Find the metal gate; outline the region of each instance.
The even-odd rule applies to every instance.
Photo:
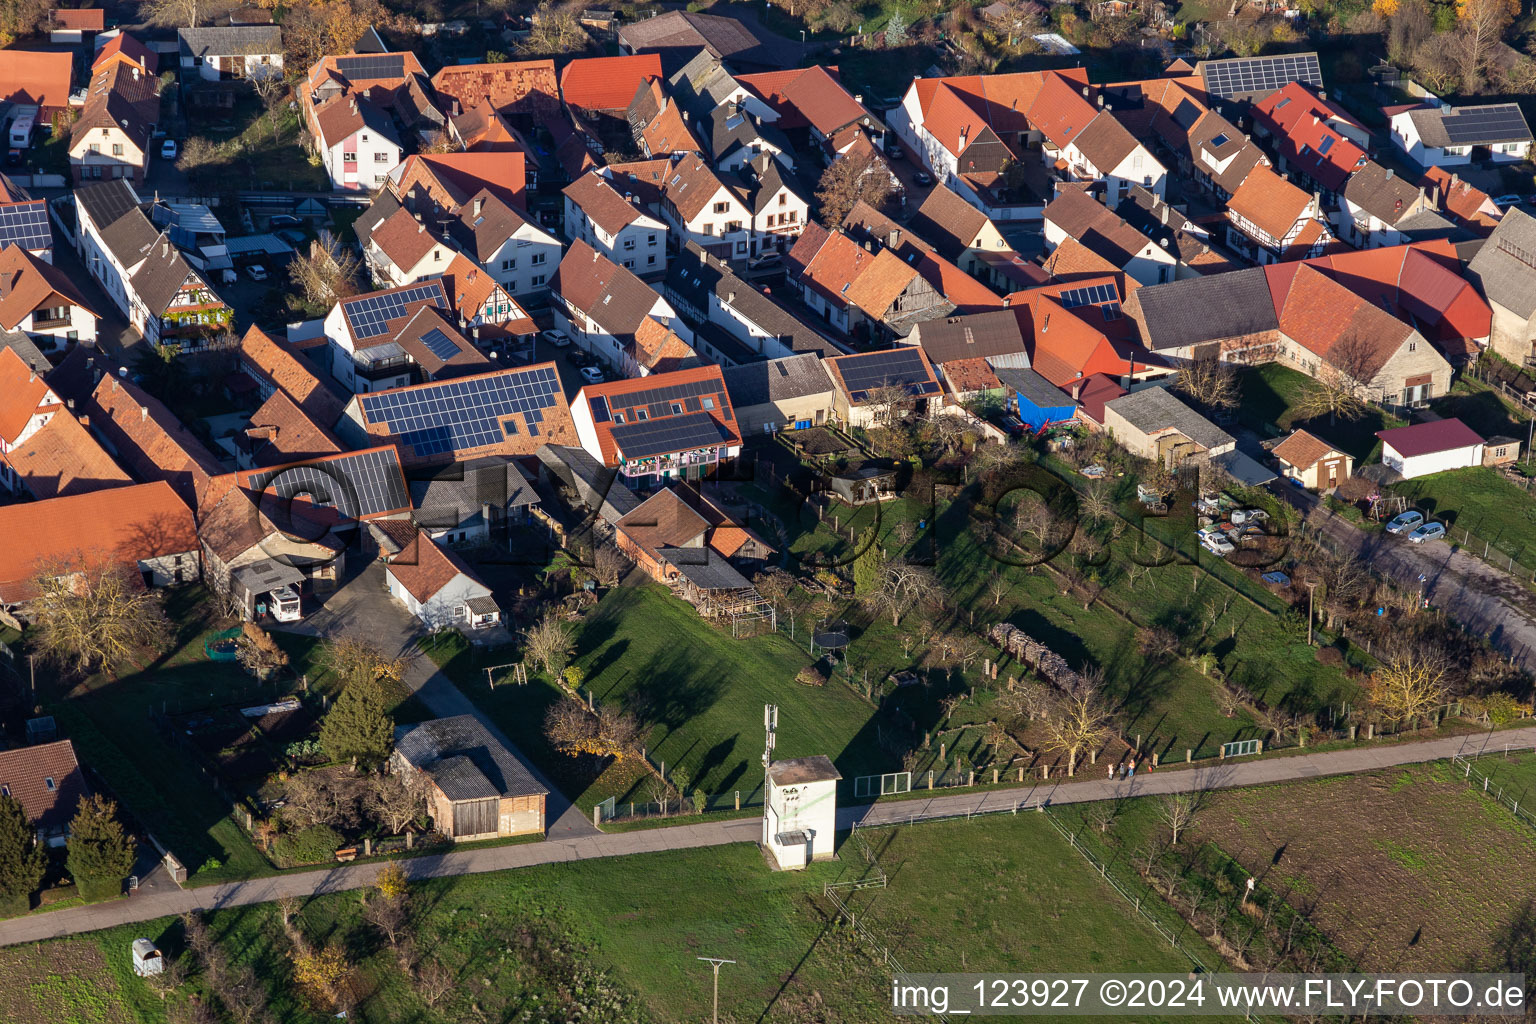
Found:
[[[862,798],[900,794],[910,792],[911,788],[911,772],[899,772],[880,775],[859,776],[855,778],[855,798]]]
[[[1249,755],[1260,753],[1262,741],[1258,740],[1242,740],[1223,744],[1222,751],[1222,758]]]

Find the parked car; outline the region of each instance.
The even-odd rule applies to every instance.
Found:
[[[281,228],[299,228],[303,226],[303,220],[297,216],[291,215],[280,214],[269,217],[269,229],[274,231]]]
[[[596,384],[603,383],[605,380],[604,372],[599,368],[594,366],[586,366],[581,369],[580,376],[585,383]]]
[[[1444,537],[1446,533],[1445,525],[1435,522],[1430,522],[1424,524],[1416,529],[1408,536],[1408,540],[1412,543],[1420,544],[1430,540],[1438,539]]]
[[[933,178],[927,171],[917,171],[914,175],[914,179],[917,184],[921,186],[929,186],[933,184]]]
[[[887,158],[891,160],[900,160],[904,159],[904,152],[898,144],[897,146],[887,146],[886,153]]]
[[[1387,532],[1394,534],[1405,534],[1411,532],[1424,523],[1424,517],[1421,512],[1414,510],[1408,510],[1398,515],[1387,524],[1385,528]]]
[[[541,332],[540,335],[546,343],[556,348],[567,348],[571,343],[570,338],[563,332],[557,329],[549,329]]]
[[[1200,545],[1212,553],[1220,557],[1224,557],[1232,553],[1235,549],[1233,542],[1225,535],[1219,532],[1211,532],[1201,536]]]
[[[783,261],[783,253],[771,251],[748,260],[747,265],[748,270],[757,271],[779,268]]]
[[[566,360],[573,366],[579,368],[598,365],[596,357],[580,349],[573,348],[565,353]]]
[[[260,264],[253,264],[247,268],[247,272],[251,279],[258,282],[262,282],[268,279],[268,272],[264,266]]]
[[[1523,197],[1517,194],[1504,194],[1492,198],[1491,202],[1500,207],[1505,207],[1519,204],[1523,201]]]
[[[302,246],[309,241],[309,237],[303,229],[293,228],[284,228],[275,232],[276,236],[281,239],[296,247]]]
[[[178,149],[178,143],[173,139],[167,138],[162,141],[160,155],[161,159],[168,160],[173,160],[177,157]]]

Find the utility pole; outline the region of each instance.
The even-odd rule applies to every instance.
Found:
[[[722,964],[735,964],[736,961],[727,959],[701,956],[695,959],[710,963],[713,969],[713,1001],[712,1020],[713,1024],[718,1024],[718,987],[719,969]]]
[[[1315,582],[1310,581],[1305,583],[1308,589],[1309,597],[1308,634],[1307,642],[1310,647],[1313,642],[1313,625],[1314,621],[1313,596],[1315,588],[1318,584]]]

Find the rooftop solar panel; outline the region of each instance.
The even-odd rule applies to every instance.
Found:
[[[560,381],[552,367],[534,367],[356,396],[367,425],[381,425],[402,444],[409,446],[418,458],[430,458],[497,443],[521,429],[543,421],[543,410],[556,407]],[[509,432],[506,425],[509,421],[515,425]]]
[[[434,280],[423,284],[399,289],[375,295],[364,296],[343,302],[343,311],[354,339],[364,339],[387,333],[387,323],[407,314],[410,304],[429,301],[439,308],[447,308],[446,294],[440,281]]]
[[[726,439],[716,421],[709,415],[703,412],[616,425],[612,429],[612,435],[619,452],[627,459],[641,458],[721,445]]]
[[[421,341],[433,355],[446,362],[452,358],[460,352],[459,345],[440,328],[434,328],[421,336]]]
[[[1505,142],[1517,142],[1531,139],[1531,132],[1517,104],[1498,104],[1472,108],[1461,108],[1444,112],[1441,122],[1452,145],[1488,145]]]
[[[31,251],[52,247],[51,231],[44,199],[30,202],[0,206],[0,250],[12,243]]]
[[[1209,61],[1202,63],[1201,70],[1209,93],[1224,99],[1251,93],[1271,93],[1291,82],[1299,82],[1321,89],[1323,80],[1317,53],[1296,54]]]
[[[932,394],[939,390],[923,363],[919,349],[915,347],[902,347],[891,350],[838,358],[837,363],[839,372],[850,395],[856,401],[862,401],[871,390],[891,385],[904,386],[914,395]]]
[[[404,78],[404,54],[369,54],[363,55],[337,57],[337,69],[347,78],[355,80],[397,78]]]
[[[1099,284],[1093,286],[1064,290],[1057,299],[1064,308],[1070,309],[1085,305],[1112,302],[1118,302],[1119,297],[1115,287],[1109,284]]]
[[[271,491],[284,500],[298,498],[322,506],[333,507],[348,518],[355,519],[410,507],[410,501],[397,457],[391,449],[355,453],[339,458],[252,473],[248,480],[249,487],[258,492]]]

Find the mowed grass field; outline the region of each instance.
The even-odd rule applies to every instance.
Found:
[[[693,1022],[709,1017],[712,974],[697,956],[722,956],[738,961],[721,969],[720,1008],[722,1021],[889,1021],[889,972],[846,926],[837,924],[821,886],[867,872],[862,854],[845,843],[839,859],[796,873],[770,873],[756,848],[748,844],[555,865],[515,872],[437,880],[413,888],[413,923],[417,944],[456,973],[455,993],[428,1007],[377,933],[362,921],[358,894],[340,893],[308,900],[297,919],[311,941],[343,948],[354,968],[348,984],[361,1000],[352,1017],[375,1024],[445,1024],[470,1020],[629,1020],[627,1014],[549,1014],[557,1000],[578,990],[584,1000],[600,989],[628,994],[635,1020]],[[864,926],[912,971],[1186,971],[1189,962],[1166,945],[1043,820],[1029,814],[869,831],[891,885],[859,894]],[[271,904],[214,912],[209,926],[235,962],[250,964],[270,989],[272,1010],[284,1024],[319,1024],[323,1019],[294,994],[285,938]],[[173,955],[181,953],[180,924],[164,920],[37,947],[42,955],[9,952],[8,991],[45,990],[59,965],[121,947],[124,958],[133,933],[151,936]],[[166,1009],[143,982],[97,969],[104,980],[90,996],[102,1009],[93,1016],[11,1016],[6,1021],[163,1022]],[[186,999],[196,981],[169,1000]]]

